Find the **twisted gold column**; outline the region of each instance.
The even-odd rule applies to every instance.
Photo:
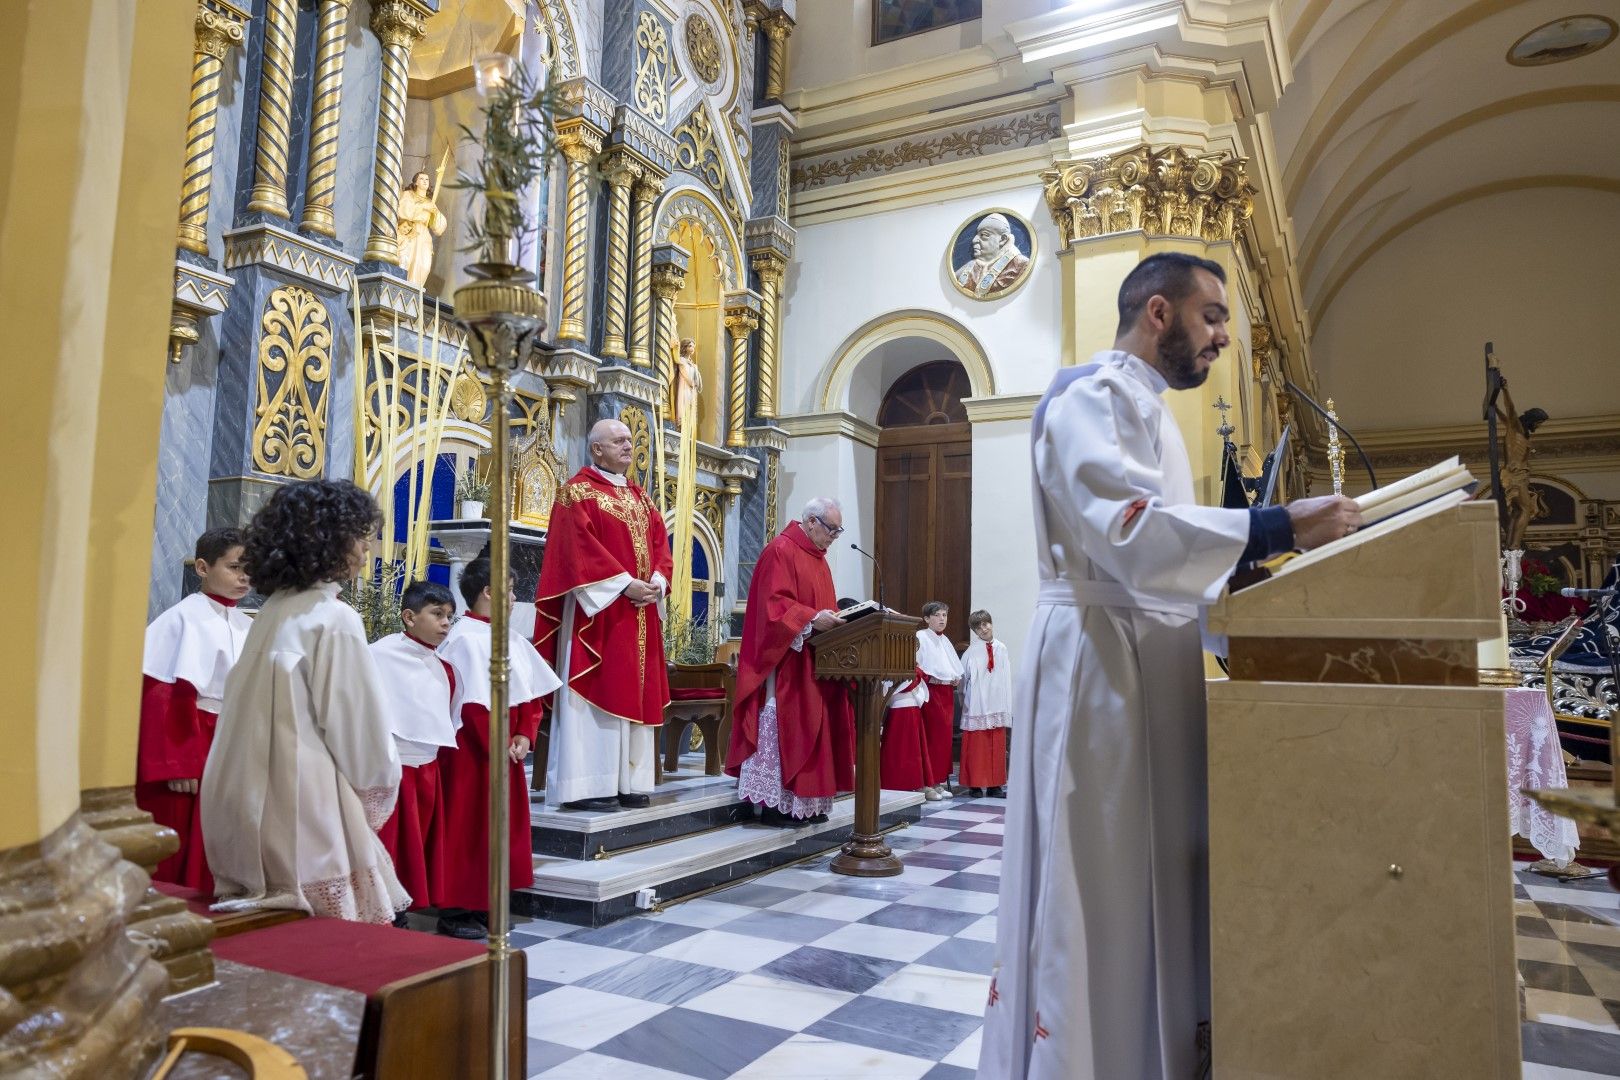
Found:
[[[655,352],[656,362],[655,370],[659,388],[659,401],[667,405],[670,384],[673,373],[672,353],[676,335],[675,298],[685,285],[686,271],[678,266],[660,266],[651,273],[651,287],[657,299]]]
[[[309,146],[308,175],[302,225],[306,230],[330,237],[336,234],[333,208],[336,180],[341,87],[350,0],[321,0],[315,73],[314,110]]]
[[[631,258],[630,315],[630,335],[628,355],[632,363],[645,367],[651,366],[653,328],[650,278],[655,206],[663,191],[663,179],[644,174],[634,185],[635,238]]]
[[[244,29],[240,22],[199,5],[194,26],[195,50],[188,117],[186,154],[183,169],[178,244],[181,248],[207,255],[207,227],[219,92],[224,60],[230,48],[244,41]]]
[[[421,10],[403,0],[379,0],[372,6],[371,27],[383,45],[381,85],[369,234],[364,259],[397,263],[399,256],[397,232],[398,197],[402,178],[402,155],[410,49],[424,31],[424,17]]]
[[[248,210],[270,212],[283,217],[289,216],[287,197],[294,42],[296,31],[296,0],[265,0],[263,40],[254,180]]]
[[[779,100],[785,93],[787,65],[787,39],[794,23],[779,11],[765,20],[764,29],[768,40],[765,96],[766,100]]]
[[[752,263],[761,281],[762,307],[759,330],[760,336],[756,414],[761,418],[767,419],[776,417],[776,381],[779,305],[779,293],[785,270],[785,260],[772,251],[753,256]]]
[[[745,430],[747,415],[746,403],[748,366],[748,338],[760,323],[759,317],[750,309],[728,309],[724,322],[731,337],[730,398],[726,446],[741,447],[746,445]]]
[[[559,339],[581,341],[585,339],[585,310],[589,231],[588,166],[601,149],[601,137],[581,124],[558,133],[556,142],[567,161],[563,291],[558,333]]]
[[[607,252],[605,326],[601,352],[604,357],[621,358],[627,357],[626,340],[626,306],[631,237],[630,226],[631,187],[643,174],[642,166],[621,150],[611,155],[603,168],[603,175],[610,188],[609,230]]]

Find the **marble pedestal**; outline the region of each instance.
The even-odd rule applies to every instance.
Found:
[[[511,549],[510,565],[514,580],[513,626],[523,637],[531,637],[535,618],[534,602],[546,539],[546,530],[513,522],[510,526]],[[438,540],[450,559],[450,590],[454,594],[458,615],[467,609],[458,588],[464,567],[477,557],[488,544],[491,533],[490,521],[482,519],[449,519],[430,522],[429,534]]]
[[[1521,1075],[1502,690],[1470,687],[1361,685],[1230,681],[1209,686],[1210,865],[1215,1076],[1225,1080],[1295,1077],[1330,1080],[1466,1077],[1483,1080]]]

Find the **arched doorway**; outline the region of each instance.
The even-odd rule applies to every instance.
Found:
[[[973,394],[967,372],[956,359],[924,363],[899,376],[883,398],[878,417],[875,555],[883,568],[886,602],[895,609],[915,614],[930,600],[942,600],[952,609],[948,635],[959,649],[967,644],[971,591],[972,440],[963,399]]]

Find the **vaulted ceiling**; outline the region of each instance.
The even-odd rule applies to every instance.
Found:
[[[1284,199],[1294,223],[1297,266],[1314,331],[1312,355],[1321,382],[1362,426],[1380,429],[1477,420],[1479,359],[1484,341],[1494,340],[1524,405],[1545,402],[1555,417],[1620,413],[1620,378],[1614,374],[1612,316],[1620,276],[1613,268],[1620,234],[1620,43],[1564,62],[1516,67],[1506,55],[1523,36],[1543,24],[1589,12],[1615,16],[1620,10],[1606,0],[1282,0],[1283,19],[1294,76],[1269,120],[1283,169]]]

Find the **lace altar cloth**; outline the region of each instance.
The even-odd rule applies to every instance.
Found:
[[[1544,692],[1536,689],[1519,688],[1506,690],[1506,738],[1508,793],[1512,833],[1523,837],[1541,854],[1561,867],[1573,860],[1579,842],[1575,821],[1551,813],[1520,793],[1521,788],[1538,789],[1567,787],[1567,778],[1553,716]]]

